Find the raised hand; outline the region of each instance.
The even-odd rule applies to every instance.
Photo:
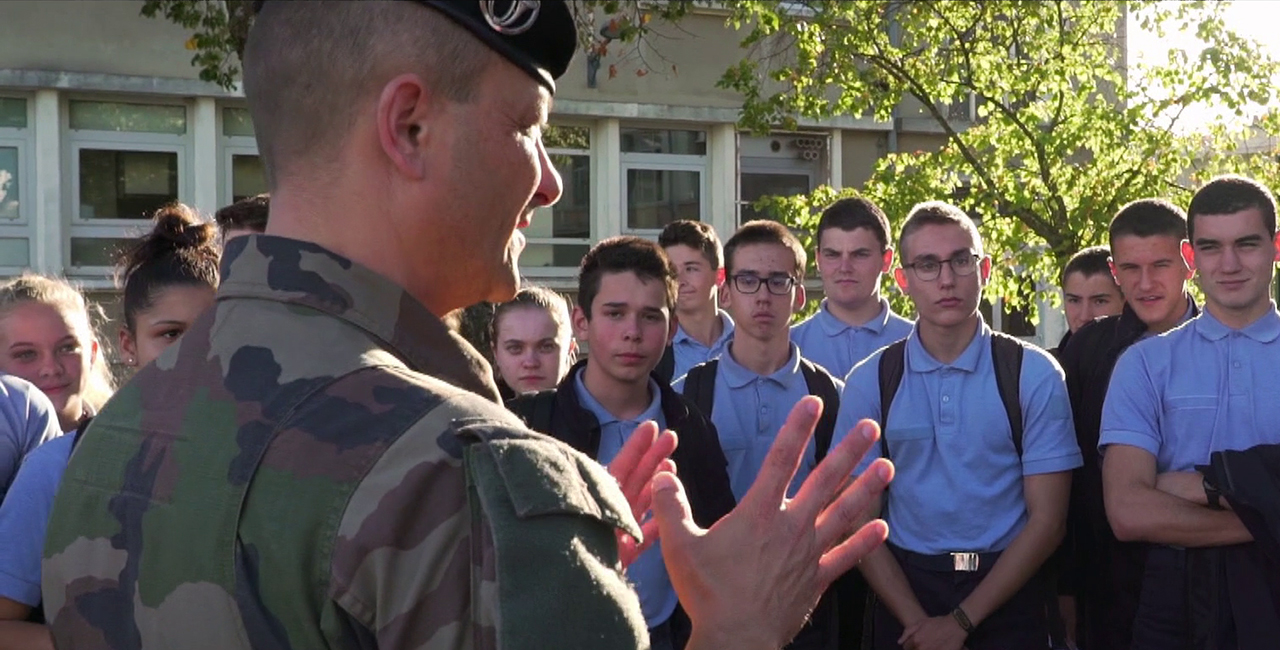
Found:
[[[677,446],[677,436],[671,431],[659,432],[657,423],[650,421],[642,424],[634,431],[619,453],[607,467],[608,471],[618,482],[637,522],[641,524],[642,540],[637,540],[621,530],[617,531],[619,554],[623,567],[629,566],[637,557],[651,546],[658,537],[658,524],[649,515],[652,497],[651,481],[657,472],[675,473],[674,463],[668,458]]]
[[[826,588],[885,540],[888,526],[880,519],[866,523],[854,533],[867,508],[893,477],[893,466],[885,459],[876,460],[855,482],[847,479],[880,433],[877,424],[865,419],[813,471],[793,499],[786,499],[786,490],[796,471],[823,407],[820,399],[809,396],[799,401],[782,427],[756,481],[736,509],[705,531],[694,523],[683,487],[673,473],[661,472],[653,480],[653,510],[663,541],[662,552],[674,587],[694,626],[688,650],[721,648],[777,650],[794,637]]]

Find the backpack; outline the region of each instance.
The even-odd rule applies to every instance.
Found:
[[[839,391],[832,376],[828,372],[801,357],[800,366],[809,394],[820,397],[824,404],[824,409],[815,429],[816,462],[821,462],[829,450],[833,437],[840,398]],[[682,393],[710,420],[714,401],[715,383],[718,360],[712,360],[691,369],[686,377]]]
[[[1020,398],[1020,373],[1025,350],[1028,345],[1016,337],[993,331],[991,338],[991,350],[997,386],[1012,431],[1012,440],[1018,455],[1022,457],[1024,424]],[[889,410],[903,377],[905,366],[905,351],[907,339],[902,339],[888,346],[883,352],[879,360],[880,415],[882,433],[880,440],[881,457],[891,459],[886,435]]]
[[[522,395],[506,403],[507,408],[523,420],[529,429],[547,435],[552,435],[552,422],[557,392],[554,388],[537,392],[531,395]]]
[[[673,345],[668,344],[665,349],[663,354],[653,372],[663,381],[669,384],[678,378],[673,376],[675,368],[675,363]]]

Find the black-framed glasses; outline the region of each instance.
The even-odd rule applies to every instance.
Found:
[[[981,256],[974,254],[960,254],[946,260],[924,259],[903,266],[911,269],[921,281],[931,281],[938,278],[943,264],[949,264],[953,273],[957,276],[971,276],[976,270]]]
[[[791,276],[783,274],[775,274],[763,279],[756,274],[744,273],[731,276],[734,286],[742,294],[753,294],[758,292],[762,284],[767,284],[769,293],[776,295],[785,295],[795,286],[796,280]]]

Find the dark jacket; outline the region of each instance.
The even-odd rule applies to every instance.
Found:
[[[1147,546],[1140,543],[1122,543],[1116,539],[1106,517],[1102,485],[1101,459],[1097,451],[1103,407],[1112,372],[1120,355],[1146,333],[1147,326],[1126,303],[1121,314],[1100,319],[1084,325],[1071,336],[1059,352],[1059,360],[1065,374],[1078,442],[1083,458],[1083,466],[1074,471],[1061,578],[1067,580],[1062,591],[1078,596],[1081,646],[1093,650],[1127,650],[1131,644],[1132,622],[1136,613]],[[1192,314],[1198,314],[1198,307],[1191,301]]]
[[[668,383],[654,376],[661,392],[661,405],[667,428],[676,432],[680,441],[671,458],[675,463],[687,494],[694,519],[701,527],[709,527],[737,505],[730,486],[726,460],[714,425],[685,398],[673,390]],[[555,389],[535,394],[522,395],[507,402],[509,408],[536,429],[536,425],[528,420],[535,401],[550,393],[554,394],[551,430],[543,432],[564,442],[588,456],[598,459],[601,432],[599,423],[591,412],[580,404],[573,383],[578,372],[588,361],[584,360],[574,365]]]
[[[1280,444],[1267,444],[1240,451],[1220,451],[1212,454],[1210,464],[1203,469],[1207,482],[1215,486],[1253,536],[1255,542],[1230,546],[1187,550],[1189,613],[1194,648],[1206,650],[1272,650],[1280,639]]]

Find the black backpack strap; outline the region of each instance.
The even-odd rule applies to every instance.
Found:
[[[821,462],[825,457],[832,443],[840,401],[840,395],[833,377],[825,370],[802,358],[799,363],[809,394],[823,399],[824,409],[815,429],[815,462]]]
[[[689,371],[685,378],[682,394],[689,399],[707,420],[711,420],[714,403],[715,381],[718,364],[718,360],[713,360],[696,366]]]
[[[531,430],[548,435],[552,435],[552,423],[555,405],[556,391],[552,389],[543,391],[530,395],[523,395],[507,402],[506,407],[522,419]]]
[[[903,378],[905,367],[906,338],[891,344],[882,351],[878,366],[880,399],[880,419],[881,433],[880,442],[881,456],[886,459],[890,458],[889,448],[887,442],[887,420],[892,403]]]
[[[653,372],[663,381],[669,384],[678,378],[673,376],[675,367],[673,344],[668,344],[665,349],[662,357]]]
[[[1006,411],[1011,429],[1013,442],[1018,455],[1021,459],[1023,451],[1024,420],[1020,400],[1020,375],[1026,344],[1019,339],[993,330],[991,339],[993,364],[995,371],[997,388]]]

